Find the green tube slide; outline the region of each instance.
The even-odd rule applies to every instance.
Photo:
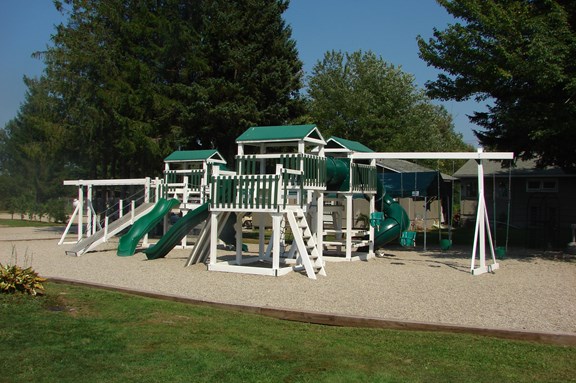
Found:
[[[381,210],[384,215],[384,220],[378,225],[375,234],[375,247],[382,246],[400,237],[402,232],[409,227],[410,221],[406,212],[399,203],[387,194],[380,180],[377,183],[376,208]],[[327,186],[328,190],[334,190],[338,191],[345,184],[348,179],[350,164],[348,160],[346,160],[328,157],[326,162],[327,166]]]
[[[327,190],[334,191],[339,191],[344,184],[348,180],[350,172],[350,165],[349,161],[344,160],[331,157],[326,157],[326,163],[327,177],[326,182]]]
[[[375,234],[374,247],[380,247],[400,237],[403,231],[404,231],[409,227],[410,221],[406,212],[399,203],[387,194],[377,194],[376,206],[381,208],[384,215],[384,220],[377,227]],[[379,183],[378,192],[382,188]]]
[[[208,218],[209,214],[209,203],[205,203],[197,208],[190,211],[176,222],[162,237],[159,242],[145,250],[144,252],[149,260],[165,257],[175,246],[179,244],[184,237],[196,226]]]
[[[135,222],[132,226],[128,233],[121,237],[117,251],[117,256],[130,256],[134,254],[137,246],[142,237],[155,227],[163,218],[168,213],[175,207],[180,206],[180,201],[176,199],[166,200],[167,199],[160,198],[151,211]]]

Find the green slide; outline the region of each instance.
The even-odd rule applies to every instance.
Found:
[[[374,243],[375,247],[380,247],[400,237],[402,233],[409,227],[410,221],[406,212],[401,205],[386,193],[381,180],[378,180],[377,184],[376,205],[384,215],[384,218],[378,225],[375,235]],[[348,188],[350,165],[350,161],[346,159],[327,157],[326,163],[327,171],[327,186],[328,190],[339,190]]]
[[[377,207],[380,203],[385,219],[380,224],[375,234],[375,238],[374,243],[375,247],[380,247],[400,237],[403,231],[407,229],[410,223],[409,219],[406,212],[399,203],[394,201],[389,195],[385,194],[378,198],[377,199]]]
[[[161,258],[167,255],[190,231],[193,228],[200,223],[208,218],[209,214],[209,203],[205,203],[194,210],[190,210],[186,215],[178,220],[164,235],[159,242],[145,250],[144,252],[149,260]]]
[[[180,205],[180,201],[176,199],[167,200],[162,198],[160,198],[152,210],[134,223],[128,233],[120,238],[117,254],[119,256],[130,256],[134,254],[137,246],[142,237],[155,227],[171,209]]]

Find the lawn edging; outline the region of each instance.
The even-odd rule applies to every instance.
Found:
[[[576,346],[576,334],[559,332],[538,332],[523,330],[479,327],[428,322],[404,321],[361,316],[353,316],[319,312],[297,311],[287,309],[216,302],[189,298],[171,294],[164,294],[141,290],[64,278],[42,276],[51,282],[88,287],[124,293],[132,295],[183,303],[219,308],[261,315],[278,319],[314,324],[345,327],[373,328],[416,331],[429,331],[455,333],[492,337],[513,340],[527,341],[568,346]]]

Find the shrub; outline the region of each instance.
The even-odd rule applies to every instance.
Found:
[[[58,223],[63,223],[67,221],[68,217],[66,213],[66,201],[58,199],[52,199],[46,202],[45,211],[49,218]]]
[[[19,214],[21,219],[24,220],[26,216],[30,216],[33,212],[33,200],[34,200],[32,196],[28,194],[22,194],[18,196],[11,199],[11,203],[14,207],[14,211]]]
[[[17,265],[2,265],[0,262],[0,292],[12,294],[18,292],[35,296],[44,294],[44,288],[43,283],[47,280],[40,277],[31,267],[23,268]]]

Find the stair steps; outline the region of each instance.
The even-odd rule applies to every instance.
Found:
[[[310,279],[316,279],[317,274],[326,276],[322,255],[318,248],[315,238],[312,234],[303,210],[299,208],[294,209],[288,209],[286,213],[293,235],[294,241],[292,246],[296,246],[298,254],[295,270],[304,270]]]

